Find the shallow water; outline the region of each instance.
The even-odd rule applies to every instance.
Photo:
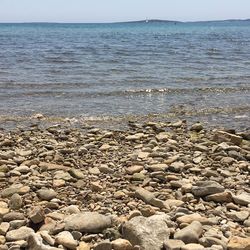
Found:
[[[209,122],[234,126],[250,126],[250,21],[228,22],[176,23],[131,23],[109,24],[0,24],[0,115],[29,115],[40,112],[52,116],[75,116],[80,117],[117,116],[159,114],[174,114],[178,117],[196,116]]]

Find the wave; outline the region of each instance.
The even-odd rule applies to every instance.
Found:
[[[156,88],[138,89],[116,90],[105,90],[101,92],[94,89],[91,91],[87,91],[78,84],[73,87],[72,85],[66,86],[61,84],[45,85],[39,85],[40,89],[34,88],[38,85],[32,84],[26,85],[25,87],[21,85],[22,89],[16,87],[16,91],[13,91],[13,88],[7,87],[6,96],[11,97],[22,95],[28,96],[51,97],[49,96],[58,97],[65,97],[63,98],[72,97],[83,97],[88,98],[109,97],[116,96],[121,97],[125,96],[160,95],[188,95],[211,94],[219,94],[242,93],[250,93],[250,87],[216,87],[182,88]],[[8,93],[8,89],[12,91]],[[2,93],[2,97],[6,94]]]

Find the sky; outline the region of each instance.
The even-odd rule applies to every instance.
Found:
[[[162,19],[167,20],[190,21],[215,20],[234,19],[246,19],[250,18],[250,0],[0,0],[0,22],[107,22],[128,21],[148,19]]]

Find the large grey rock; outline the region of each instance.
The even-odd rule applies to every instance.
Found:
[[[212,194],[224,192],[224,187],[218,183],[214,181],[198,181],[192,188],[192,192],[195,196],[199,196],[200,197],[210,195]]]
[[[124,238],[131,242],[131,244],[140,246],[142,250],[161,250],[163,246],[164,241],[168,240],[170,233],[170,231],[167,225],[169,218],[166,214],[162,214],[158,215],[154,215],[150,217],[146,217],[138,216],[133,218],[129,221],[124,224],[122,230],[123,238]]]
[[[184,228],[179,231],[178,231],[174,234],[174,238],[182,241],[187,244],[188,243],[194,243],[198,242],[199,239],[203,231],[203,229],[201,223],[197,221],[193,221],[191,224]]]
[[[87,212],[83,213],[75,214],[69,216],[65,218],[65,230],[70,231],[77,231],[85,233],[98,233],[111,226],[112,223],[111,218],[100,214],[96,212]]]
[[[6,237],[7,241],[11,241],[26,240],[29,235],[34,232],[34,230],[30,228],[23,226],[18,229],[9,231],[8,233],[7,231]]]

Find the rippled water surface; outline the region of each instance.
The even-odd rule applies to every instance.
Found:
[[[40,112],[55,116],[95,116],[140,115],[156,113],[164,114],[172,112],[179,116],[184,115],[196,115],[205,116],[209,119],[244,124],[249,123],[250,109],[250,21],[226,22],[176,23],[132,23],[110,24],[0,24],[0,114],[27,115]]]

